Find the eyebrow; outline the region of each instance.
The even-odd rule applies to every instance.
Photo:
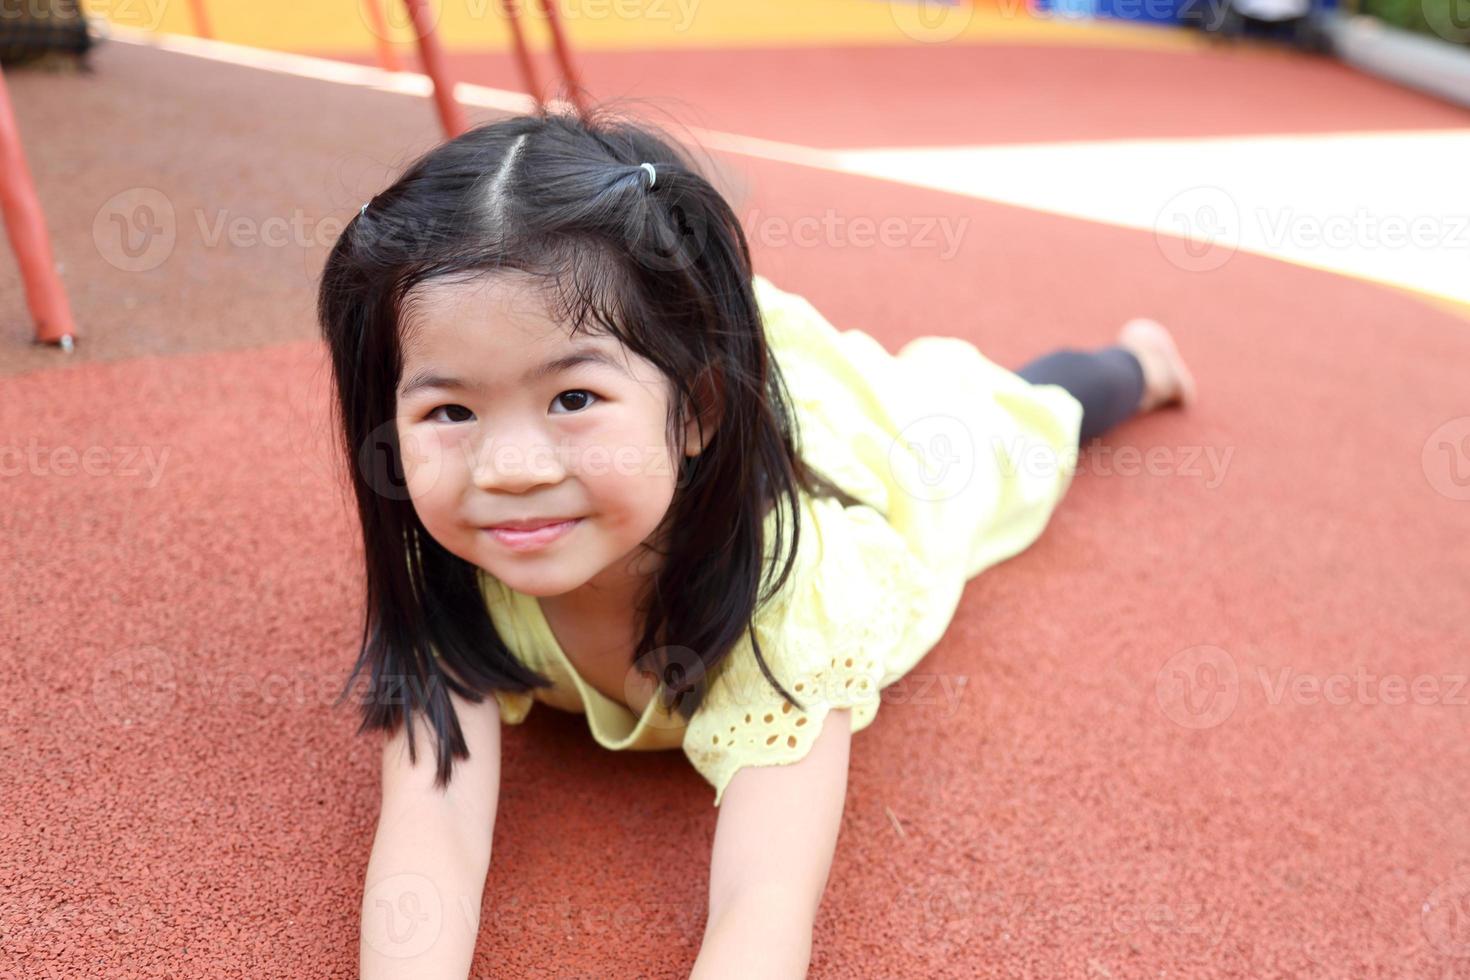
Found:
[[[521,384],[531,384],[543,379],[585,364],[598,364],[610,367],[626,375],[626,368],[600,347],[583,345],[526,372],[521,379]],[[427,389],[464,390],[483,393],[485,385],[437,373],[433,368],[427,368],[414,372],[399,389],[397,397],[405,399],[419,391]]]

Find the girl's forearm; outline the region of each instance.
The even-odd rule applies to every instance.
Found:
[[[388,828],[380,821],[367,870],[361,915],[360,980],[464,980],[468,977],[478,932],[483,891],[488,869],[488,859],[471,853],[469,848],[456,846],[453,828],[433,825],[410,827],[404,821]]]
[[[734,901],[708,923],[690,980],[746,980],[752,976],[774,980],[805,980],[811,956],[813,924],[810,904],[785,895],[752,894]]]

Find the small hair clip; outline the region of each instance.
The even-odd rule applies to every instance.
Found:
[[[368,207],[370,202],[367,202],[362,205],[360,209],[359,214],[361,216],[365,215],[365,213]]]
[[[653,163],[644,162],[640,166],[648,172],[650,179],[648,185],[649,189],[653,187],[656,180],[656,172]]]

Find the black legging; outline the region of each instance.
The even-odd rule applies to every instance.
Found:
[[[1031,383],[1053,383],[1063,386],[1082,403],[1084,409],[1079,442],[1083,442],[1116,426],[1137,412],[1144,389],[1144,373],[1134,353],[1119,345],[1112,345],[1092,351],[1062,348],[1038,357],[1015,371]]]

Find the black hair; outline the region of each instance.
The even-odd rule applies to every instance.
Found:
[[[575,331],[589,320],[659,368],[672,384],[668,428],[671,452],[681,454],[685,419],[703,420],[717,403],[720,422],[700,453],[685,460],[665,524],[663,560],[638,611],[641,634],[637,667],[662,679],[669,708],[690,719],[722,660],[747,631],[764,676],[788,699],[761,655],[752,622],[757,607],[782,589],[794,565],[800,530],[799,491],[856,502],[801,460],[800,437],[780,369],[768,349],[753,287],[748,240],[728,203],[684,152],[650,125],[623,117],[604,104],[583,113],[552,107],[478,126],[420,156],[343,229],[324,266],[316,310],[333,367],[340,448],[355,496],[363,536],[366,598],[361,648],[343,693],[368,669],[372,678],[357,734],[409,724],[409,757],[413,760],[412,715],[421,711],[437,739],[437,785],[448,786],[454,759],[469,755],[448,691],[475,703],[496,690],[524,693],[553,683],[514,658],[492,624],[474,566],[446,550],[424,529],[407,494],[394,418],[403,360],[402,333],[415,288],[432,280],[516,272],[532,277],[559,318]],[[777,542],[763,541],[766,514],[774,507]]]

